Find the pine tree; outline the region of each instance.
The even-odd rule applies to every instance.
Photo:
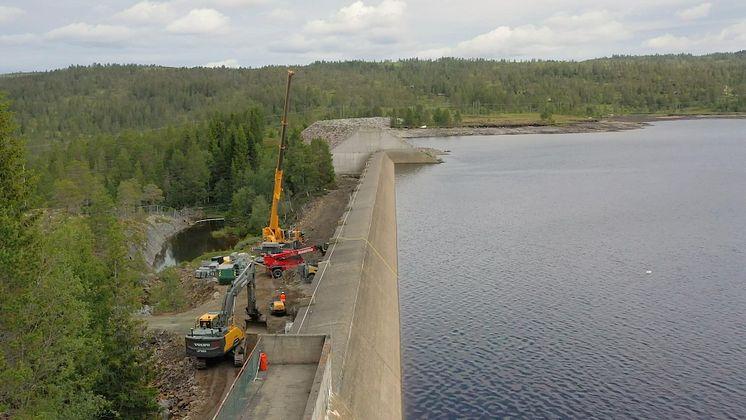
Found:
[[[102,189],[98,189],[91,208],[91,216],[87,219],[95,238],[95,246],[102,265],[102,272],[92,291],[92,303],[94,310],[94,323],[92,328],[100,335],[102,353],[106,355],[101,362],[101,376],[92,388],[109,402],[104,418],[149,418],[158,409],[155,401],[156,391],[149,385],[153,374],[147,362],[150,356],[148,352],[138,346],[140,338],[137,326],[131,315],[137,301],[138,291],[136,268],[128,256],[123,231],[113,214],[113,204],[108,196]]]
[[[70,418],[94,418],[107,403],[93,392],[90,385],[97,379],[97,365],[96,340],[89,330],[90,310],[83,299],[87,291],[87,284],[76,268],[84,271],[94,259],[90,255],[90,236],[73,220],[65,220],[60,227],[46,227],[53,231],[41,239],[28,205],[29,197],[32,188],[29,173],[25,170],[23,144],[13,133],[13,128],[6,104],[0,104],[0,201],[4,202],[0,209],[0,263],[4,267],[0,284],[0,412],[11,417]]]

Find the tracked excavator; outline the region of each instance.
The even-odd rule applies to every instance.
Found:
[[[249,349],[245,349],[246,341],[246,328],[251,324],[266,325],[266,320],[264,320],[256,305],[255,278],[256,266],[254,262],[250,262],[233,282],[227,291],[220,310],[208,312],[199,317],[195,325],[185,337],[186,351],[187,356],[196,358],[198,369],[206,368],[208,360],[219,359],[232,352],[235,366],[239,367],[243,365],[245,355]],[[243,327],[235,324],[233,317],[236,298],[245,286],[248,290],[248,304],[246,308],[247,318]]]
[[[261,248],[255,249],[261,253],[276,253],[288,248],[297,248],[302,246],[303,240],[303,235],[301,231],[296,229],[285,230],[280,227],[279,220],[279,205],[282,192],[283,174],[283,164],[285,152],[287,148],[287,133],[290,90],[291,83],[294,72],[288,69],[283,116],[281,122],[281,138],[276,169],[274,175],[274,184],[269,223],[262,231],[263,241]]]

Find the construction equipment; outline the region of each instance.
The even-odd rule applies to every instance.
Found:
[[[266,254],[256,259],[257,263],[264,265],[273,278],[278,278],[282,277],[284,271],[298,267],[300,265],[306,263],[301,255],[313,252],[318,251],[324,254],[326,250],[326,246],[322,245],[322,246],[315,245],[296,249],[287,249],[275,254]]]
[[[281,291],[278,296],[274,298],[270,305],[270,311],[271,315],[278,316],[284,316],[287,314],[286,299],[286,294]]]
[[[303,281],[310,284],[318,271],[318,266],[313,264],[304,263],[297,266],[299,276]]]
[[[246,349],[244,348],[246,336],[245,329],[249,323],[267,324],[263,321],[256,305],[255,280],[255,264],[251,261],[232,283],[224,298],[222,308],[218,311],[211,311],[199,317],[196,324],[185,337],[186,349],[187,356],[197,358],[197,368],[205,368],[209,359],[223,358],[227,354],[233,352],[234,365],[242,366]],[[248,290],[248,304],[246,310],[248,317],[246,321],[247,325],[243,328],[235,324],[233,319],[235,299],[245,286]]]
[[[292,230],[284,230],[280,227],[278,210],[282,191],[283,173],[283,163],[285,152],[287,148],[287,132],[289,104],[289,100],[291,81],[294,74],[293,70],[288,70],[284,109],[281,124],[281,138],[277,163],[274,178],[274,184],[271,209],[269,221],[269,225],[263,228],[263,242],[262,247],[267,251],[272,248],[277,248],[298,247],[303,241],[302,232],[296,229]]]

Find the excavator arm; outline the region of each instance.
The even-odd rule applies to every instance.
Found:
[[[254,278],[255,267],[252,261],[239,275],[232,284],[225,296],[221,311],[224,315],[225,318],[223,327],[229,325],[234,312],[235,300],[236,298],[243,288],[247,286],[250,281],[253,282]]]

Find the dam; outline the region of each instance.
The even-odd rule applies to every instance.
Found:
[[[276,351],[275,343],[282,338],[260,334],[259,342],[225,399],[216,418],[244,417],[256,412],[258,406],[274,406],[278,409],[262,411],[264,418],[325,418],[329,412],[337,418],[394,419],[403,417],[400,324],[398,281],[395,164],[438,164],[438,158],[413,147],[384,129],[376,127],[359,127],[346,135],[350,143],[343,140],[333,145],[335,170],[341,173],[360,173],[360,181],[332,239],[326,257],[319,265],[319,272],[314,279],[312,295],[298,313],[286,339],[296,337],[295,348],[302,354],[305,368],[293,368],[306,373],[296,378],[297,388],[280,394],[248,398],[253,392],[252,382],[257,374],[258,353]],[[279,380],[274,376],[287,368],[273,372],[272,364],[264,380],[266,385]],[[292,412],[279,410],[293,400],[297,409]],[[287,353],[276,353],[281,361],[289,360]],[[309,353],[306,347],[320,349]]]

